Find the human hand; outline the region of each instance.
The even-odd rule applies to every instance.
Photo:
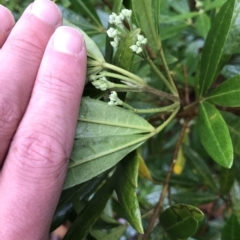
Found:
[[[54,3],[48,0],[37,0],[27,8],[15,26],[12,14],[7,9],[0,5],[0,166],[2,166],[0,174],[0,240],[38,240],[47,239],[50,224],[60,195],[66,172],[74,137],[80,100],[85,81],[86,61],[86,51],[82,36],[72,28],[66,27],[61,27],[62,19],[60,11]]]

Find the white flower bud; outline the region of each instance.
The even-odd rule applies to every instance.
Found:
[[[136,52],[138,54],[142,52],[144,50],[140,47],[139,47]]]
[[[111,106],[115,106],[115,103],[111,101],[107,103],[109,104],[107,105]]]
[[[140,47],[142,44],[140,41],[137,41],[136,44],[136,46]]]
[[[117,46],[120,42],[121,38],[119,36],[115,36],[114,38],[114,42],[117,43]]]
[[[147,38],[144,38],[141,43],[144,45],[147,44]]]
[[[117,16],[116,13],[112,13],[109,17],[109,22],[110,24],[114,24],[115,20]]]
[[[112,91],[109,96],[109,99],[112,101],[116,101],[118,98],[117,92],[116,91]]]
[[[129,18],[130,18],[132,14],[132,10],[124,9],[120,12],[122,13],[124,17]]]
[[[139,34],[137,37],[138,41],[140,41],[141,42],[144,38],[144,36]]]
[[[96,80],[96,75],[90,75],[89,78],[90,81],[92,81]]]
[[[123,27],[123,22],[122,15],[118,15],[120,16],[116,16],[114,23],[115,25],[121,28]]]
[[[111,41],[110,44],[111,44],[113,48],[117,48],[118,47],[118,43],[114,41]]]
[[[108,89],[107,83],[102,83],[99,87],[100,90],[104,91]]]
[[[115,38],[113,37],[117,36],[118,32],[117,30],[113,28],[109,28],[107,31],[107,35],[111,38]]]
[[[130,49],[134,52],[136,52],[138,50],[138,46],[137,45],[134,45],[130,46]]]

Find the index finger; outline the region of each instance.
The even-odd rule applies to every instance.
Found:
[[[0,177],[0,194],[1,198],[0,211],[0,224],[1,228],[0,239],[8,240],[17,239],[31,240],[34,239],[47,239],[46,235],[61,191],[74,138],[81,95],[85,83],[86,63],[86,52],[82,37],[73,29],[66,27],[59,27],[52,37],[45,52],[37,77],[30,101],[28,107],[16,133],[3,167]],[[3,237],[7,235],[8,229],[12,229],[10,238]]]

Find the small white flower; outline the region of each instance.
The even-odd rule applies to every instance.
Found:
[[[136,52],[137,51],[139,47],[137,45],[134,45],[130,46],[130,49],[134,52]]]
[[[92,81],[96,80],[96,75],[90,75],[89,78],[90,81]]]
[[[117,43],[117,46],[120,42],[121,38],[119,36],[115,36],[114,38],[114,42]]]
[[[123,26],[123,20],[122,15],[120,15],[116,17],[114,23],[112,23],[119,27],[122,28]]]
[[[124,16],[121,12],[118,16],[118,18],[122,20],[123,21],[124,20]]]
[[[116,101],[118,98],[117,92],[116,91],[112,91],[109,96],[109,99],[112,101]]]
[[[145,44],[143,45],[147,44],[147,38],[145,38],[142,40],[142,44]]]
[[[117,16],[117,14],[116,13],[112,13],[109,17],[109,22],[110,24],[114,24],[115,20]]]
[[[122,105],[123,101],[118,98],[117,92],[114,91],[113,90],[109,96],[110,101],[108,103],[109,106],[113,106]]]
[[[203,7],[203,2],[199,1],[196,1],[196,8],[198,8],[198,9]]]
[[[112,41],[110,43],[113,48],[117,48],[118,46],[118,42]]]
[[[111,106],[116,106],[115,102],[110,101],[109,103],[108,101],[108,105]]]
[[[137,37],[138,41],[142,42],[140,41],[144,40],[144,36],[139,34]]]
[[[144,50],[140,47],[139,47],[136,52],[138,54],[142,52]]]
[[[111,27],[111,29],[110,27],[107,31],[107,35],[111,38],[115,38],[113,37],[117,36],[118,32],[118,30]]]
[[[122,13],[124,17],[129,18],[130,18],[132,14],[132,10],[124,9],[120,12]]]
[[[136,44],[136,46],[141,47],[142,44],[141,41],[137,41]]]
[[[138,41],[139,42],[143,45],[147,43],[147,39],[142,35],[138,35],[137,37]]]

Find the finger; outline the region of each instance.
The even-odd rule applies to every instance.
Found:
[[[7,8],[0,4],[0,48],[2,47],[7,38],[15,23],[14,18],[12,14]]]
[[[43,58],[28,107],[16,133],[10,148],[0,176],[0,194],[1,198],[0,213],[0,224],[1,228],[0,239],[47,239],[46,235],[61,191],[74,138],[79,107],[80,99],[85,81],[86,65],[86,54],[83,39],[76,30],[66,27],[60,27],[56,31],[50,41]],[[12,230],[10,238],[3,237],[8,228]]]
[[[5,156],[13,135],[25,110],[29,100],[32,89],[43,54],[47,44],[56,27],[61,23],[61,14],[57,6],[52,2],[48,0],[37,0],[26,9],[23,15],[11,32],[8,38],[0,51],[0,132],[1,139],[0,150],[0,166]]]

